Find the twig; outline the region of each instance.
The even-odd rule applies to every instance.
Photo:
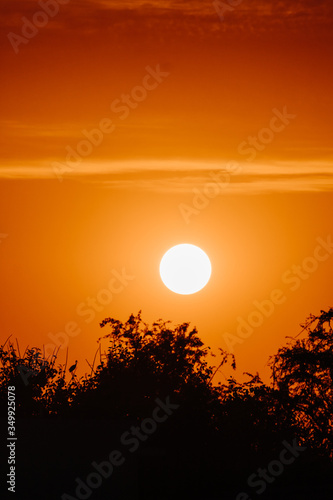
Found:
[[[92,368],[91,374],[92,376],[94,366],[97,353],[99,351],[99,347],[95,353],[95,356],[94,356]]]
[[[67,366],[68,354],[68,348],[67,346],[66,355],[65,365],[63,373],[63,379],[65,376]]]
[[[51,359],[50,368],[53,368],[56,360],[57,358],[58,353],[60,349],[61,345],[59,345],[57,350],[57,347],[56,346],[53,352],[53,359],[52,361]]]
[[[222,367],[225,362],[224,358],[215,370],[211,376],[209,380],[209,383],[211,383],[214,377],[221,367]]]
[[[87,363],[91,369],[92,370],[93,369],[91,365],[90,364],[87,359],[85,359]]]
[[[19,355],[20,359],[21,359],[20,349],[19,348],[18,340],[16,337],[16,342]]]
[[[28,344],[25,350],[23,355],[23,359],[24,359],[26,352],[29,347],[29,346]]]
[[[298,337],[302,332],[303,334],[303,331],[307,329],[315,320],[319,319],[319,317],[315,317],[317,316],[313,317],[310,321],[309,319],[309,322],[304,325],[302,329],[294,338],[294,339]]]
[[[12,334],[6,339],[5,343],[0,347],[3,348],[4,347],[9,339],[12,335]]]

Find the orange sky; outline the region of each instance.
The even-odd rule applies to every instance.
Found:
[[[233,345],[240,373],[258,370],[266,377],[268,356],[285,342],[285,336],[296,334],[306,317],[332,305],[331,283],[333,262],[328,239],[333,233],[331,214],[332,194],[332,68],[331,61],[333,5],[329,0],[281,2],[245,0],[227,12],[221,21],[212,2],[158,1],[48,1],[12,0],[3,2],[0,54],[2,64],[0,176],[1,187],[0,256],[2,283],[1,338],[18,337],[21,346],[52,344],[52,334],[75,331],[68,343],[70,360],[90,358],[102,331],[97,324],[108,315],[124,320],[141,308],[146,322],[161,318],[196,325],[203,340],[214,348],[227,348],[226,333],[236,334],[240,318],[256,317],[254,302],[262,302],[279,288],[281,303],[246,339]],[[206,250],[214,269],[208,287],[193,296],[179,296],[166,289],[158,276],[159,261],[168,247],[187,241]],[[118,273],[125,275],[123,282],[114,278]]]

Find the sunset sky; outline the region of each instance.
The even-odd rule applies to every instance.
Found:
[[[161,318],[177,323],[190,322],[198,328],[200,337],[217,352],[218,347],[235,351],[239,377],[244,371],[259,372],[268,379],[267,359],[286,342],[285,335],[296,335],[308,315],[333,306],[331,283],[333,276],[333,202],[332,83],[333,3],[329,0],[249,0],[224,2],[171,0],[56,0],[2,0],[0,48],[1,74],[0,254],[1,276],[1,339],[17,337],[21,347],[49,345],[61,340],[69,349],[69,362],[78,359],[84,373],[97,347],[96,340],[104,333],[98,322],[109,316],[124,320],[141,309],[146,323]],[[212,277],[205,289],[193,295],[181,296],[166,289],[159,276],[159,263],[166,250],[179,243],[191,243],[204,249],[212,262]],[[236,333],[242,323],[247,339]],[[258,322],[258,327],[244,326],[247,321]],[[257,312],[265,306],[267,314]]]

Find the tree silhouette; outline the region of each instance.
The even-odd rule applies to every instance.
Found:
[[[178,325],[173,329],[169,328],[169,321],[158,320],[150,327],[142,321],[141,310],[136,316],[131,315],[125,324],[112,318],[105,319],[101,324],[102,328],[109,327],[111,331],[99,340],[108,339],[109,346],[92,376],[81,385],[72,406],[73,411],[85,411],[94,415],[125,416],[134,415],[138,417],[146,414],[149,401],[157,397],[173,393],[178,399],[195,400],[198,412],[200,406],[204,406],[206,414],[210,403],[218,401],[218,392],[212,383],[214,367],[209,366],[206,359],[210,348],[204,346],[195,329],[189,329],[189,323]],[[228,362],[226,356],[222,363]]]
[[[25,418],[30,417],[28,429],[36,422],[36,436],[44,432],[44,441],[29,435],[21,438],[21,447],[28,456],[38,442],[37,455],[43,456],[52,450],[47,470],[42,463],[38,486],[31,487],[30,498],[45,498],[49,468],[54,469],[56,487],[47,497],[55,500],[64,491],[73,487],[73,478],[93,460],[110,452],[111,444],[117,448],[121,434],[132,427],[138,427],[153,413],[157,399],[164,401],[169,398],[178,410],[141,443],[138,452],[127,459],[124,475],[139,477],[138,488],[142,499],[187,498],[234,498],[245,487],[248,474],[279,456],[283,442],[304,444],[308,451],[268,490],[269,500],[284,498],[332,498],[332,435],[333,337],[332,324],[333,308],[316,316],[310,316],[297,336],[271,358],[272,385],[264,384],[258,374],[247,374],[248,380],[240,384],[233,376],[224,383],[215,383],[217,372],[227,363],[236,368],[235,356],[221,349],[214,367],[209,362],[210,348],[203,344],[196,329],[185,323],[172,327],[169,321],[158,320],[150,326],[141,319],[141,311],[124,322],[109,317],[99,325],[108,332],[98,340],[98,347],[88,373],[79,378],[74,368],[57,363],[57,352],[45,359],[40,348],[27,348],[21,357],[19,346],[8,340],[0,348],[0,403],[5,413],[8,386],[16,386],[17,415],[25,426]],[[96,492],[94,498],[123,498],[119,492],[125,476],[120,476]],[[26,463],[21,473],[22,491],[26,488],[34,471]],[[70,443],[71,449],[79,449],[83,442],[85,447],[76,455],[65,456],[62,449]],[[293,481],[305,483],[299,491],[291,486]],[[286,495],[285,488],[290,488],[290,497]]]
[[[333,402],[333,331],[331,322],[333,318],[333,307],[326,312],[322,310],[319,316],[311,315],[303,326],[300,334],[306,334],[305,338],[295,339],[287,346],[280,349],[276,355],[271,359],[272,375],[274,386],[279,389],[280,393],[288,399],[293,409],[293,419],[304,442],[326,452],[332,456],[333,431],[332,426]]]

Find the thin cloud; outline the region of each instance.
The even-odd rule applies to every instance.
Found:
[[[193,192],[193,189],[205,189],[209,183],[219,182],[221,188],[226,194],[239,193],[288,192],[333,191],[333,163],[329,162],[276,162],[269,164],[246,164],[211,161],[173,160],[138,160],[131,161],[84,163],[73,166],[61,175],[62,181],[75,180],[81,182],[94,184],[105,188],[121,190],[141,190],[172,194]],[[0,168],[0,179],[16,179],[37,180],[46,179],[59,182],[51,161],[49,164],[33,165],[10,165]]]
[[[23,138],[27,138],[39,140],[42,138],[46,138],[50,140],[59,138],[71,140],[72,139],[76,139],[80,137],[80,131],[78,131],[79,127],[76,123],[70,123],[58,125],[53,125],[47,124],[47,125],[35,123],[34,124],[16,120],[0,120],[0,129],[2,137],[13,137],[17,140]]]
[[[333,16],[333,5],[331,0],[277,0],[245,0],[226,13],[225,20],[221,23],[213,0],[203,2],[199,0],[150,0],[71,0],[68,4],[60,5],[60,13],[44,28],[50,31],[65,28],[77,29],[82,34],[109,28],[120,30],[130,27],[143,32],[148,29],[153,30],[156,22],[163,22],[165,27],[169,29],[176,28],[183,24],[188,34],[199,32],[204,36],[204,34],[223,32],[237,28],[243,31],[251,31],[255,28],[265,32],[273,27],[288,26],[288,30],[298,29],[306,24],[310,27],[317,25],[325,26],[330,29]],[[14,31],[22,25],[22,15],[30,19],[41,6],[34,0],[12,0],[5,3],[2,16],[3,26]]]

